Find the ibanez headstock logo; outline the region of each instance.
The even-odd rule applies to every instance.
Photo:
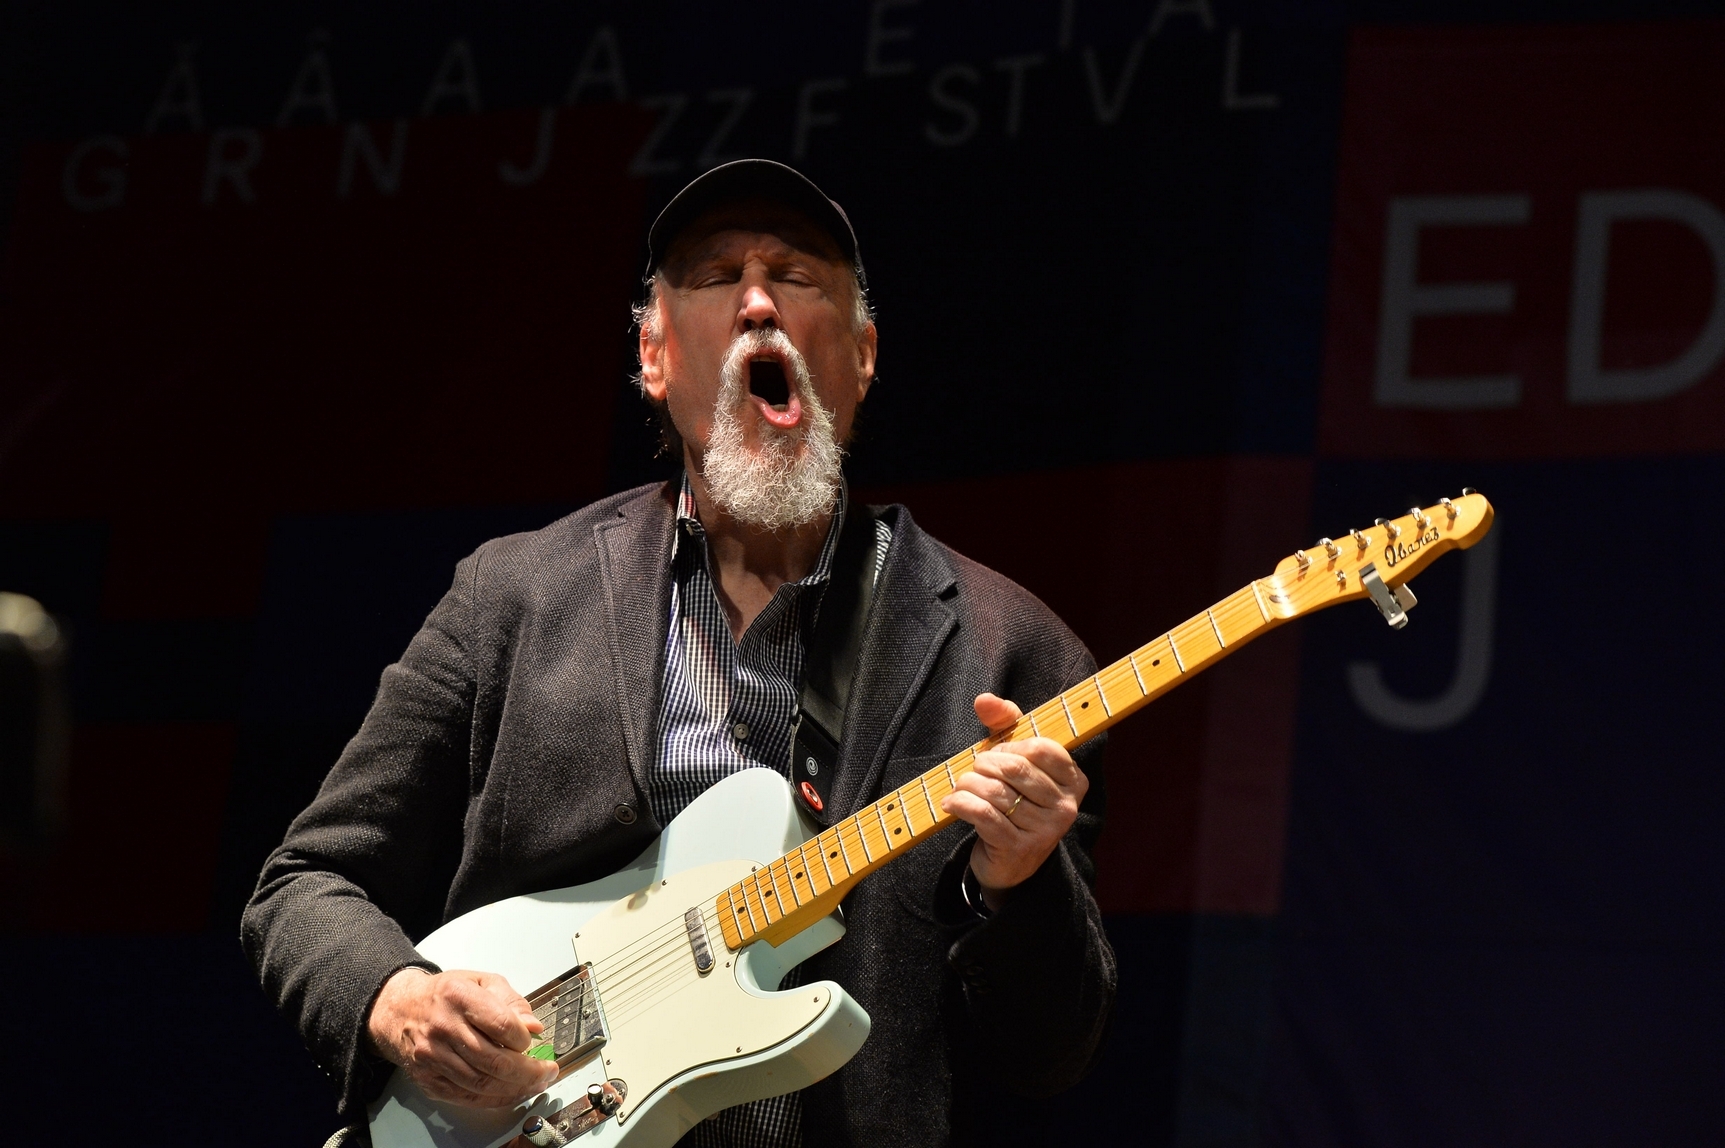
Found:
[[[1438,528],[1434,525],[1429,525],[1425,530],[1411,539],[1404,539],[1393,541],[1385,546],[1383,555],[1386,566],[1392,568],[1427,545],[1438,541],[1440,536]]]

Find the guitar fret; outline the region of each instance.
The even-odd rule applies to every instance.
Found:
[[[1113,714],[1100,678],[1100,671],[1093,676],[1093,682],[1095,686],[1106,716],[1111,718]]]
[[[758,934],[765,928],[768,923],[764,907],[760,906],[757,888],[755,899],[750,900],[747,880],[739,884],[741,886],[744,906],[748,913],[750,919],[752,931]]]
[[[1036,717],[1035,711],[1033,709],[1027,716],[1031,724],[1033,736],[1041,737],[1041,732]]]
[[[1185,671],[1185,666],[1177,646],[1175,643],[1172,631],[1169,631],[1165,637],[1178,667],[1183,674]]]
[[[1067,723],[1072,732],[1074,737],[1077,737],[1079,732],[1073,719],[1068,702],[1064,692],[1058,696]]]
[[[892,834],[886,822],[884,809],[878,801],[873,808],[881,828],[884,846],[888,854],[893,849]]]
[[[938,827],[940,823],[940,816],[936,809],[928,788],[927,779],[926,773],[918,778],[924,798],[929,810],[932,825]]]
[[[1212,609],[1206,609],[1206,616],[1217,639],[1220,647],[1225,649],[1227,644],[1218,625]]]
[[[742,898],[740,884],[729,888],[725,893],[726,911],[727,919],[734,923],[740,936],[745,932],[742,922],[738,921],[739,917],[749,918],[746,900]],[[747,931],[751,933],[755,931],[752,919],[750,917]]]
[[[757,877],[752,875],[743,882],[745,899],[756,933],[773,922],[762,897]]]
[[[788,885],[791,893],[791,904],[793,908],[801,906],[806,901],[797,885],[797,876],[795,859],[788,853],[783,860],[782,872],[784,884]]]
[[[860,813],[851,820],[856,826],[858,839],[868,864],[873,864],[874,858],[868,847],[862,821]]]
[[[851,843],[846,840],[844,830],[848,827],[854,827],[854,817],[841,823],[835,830],[843,859],[844,859],[849,876],[855,876],[858,867],[853,864],[849,855]],[[864,850],[865,856],[866,865],[866,850]]]
[[[797,851],[797,858],[800,863],[801,875],[808,889],[811,900],[821,894],[815,887],[815,878],[819,871],[809,864],[809,852],[812,842],[807,842]],[[818,857],[818,847],[816,851]]]
[[[784,858],[780,859],[767,867],[768,883],[781,916],[789,913],[797,907],[797,900],[794,889],[790,887],[788,867],[784,865]]]
[[[1259,588],[1258,581],[1254,579],[1251,585],[1255,601],[1262,617],[1265,622],[1269,622],[1270,618],[1264,603],[1261,592]]]
[[[764,913],[770,924],[775,923],[784,916],[786,910],[781,902],[773,881],[770,867],[755,878]],[[761,884],[761,876],[766,878],[765,886]]]
[[[839,883],[834,879],[832,871],[828,862],[828,849],[824,840],[825,835],[823,834],[816,839],[819,846],[819,854],[823,867],[826,871],[829,888],[835,886]]]
[[[914,827],[904,806],[901,792],[896,790],[888,795],[891,799],[884,808],[882,814],[883,831],[889,850],[902,848],[910,844],[915,835]],[[898,832],[886,819],[887,812],[895,815],[909,835],[904,840],[895,842]]]
[[[1142,697],[1143,696],[1147,697],[1149,692],[1145,684],[1136,662],[1136,652],[1130,653],[1127,660],[1132,670]]]

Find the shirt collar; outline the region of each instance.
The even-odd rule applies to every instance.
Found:
[[[799,586],[821,584],[830,580],[833,560],[848,504],[848,484],[841,475],[841,485],[828,532],[816,562],[809,574],[794,584]],[[698,517],[698,507],[686,470],[681,477],[676,516],[677,529],[674,533],[672,557],[674,562],[685,534],[698,540],[703,553],[705,549],[705,531]]]

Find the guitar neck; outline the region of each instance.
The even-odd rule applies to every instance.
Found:
[[[1071,750],[1296,613],[1275,577],[1257,580],[1025,714],[1015,726],[980,741],[809,840],[803,846],[762,867],[718,897],[716,909],[726,943],[733,951],[759,938],[777,945],[831,912],[855,884],[899,854],[958,820],[941,808],[942,799],[954,790],[958,778],[974,768],[977,754],[1003,743],[1044,736]]]
[[[1301,550],[1283,559],[1269,577],[1261,578],[1024,715],[1016,725],[971,746],[732,886],[714,904],[726,944],[734,950],[760,938],[777,945],[830,913],[858,882],[899,854],[957,820],[940,807],[961,776],[975,767],[977,754],[1004,743],[1041,735],[1072,749],[1270,629],[1305,614],[1345,602],[1372,598],[1392,626],[1401,626],[1415,600],[1404,583],[1445,551],[1472,546],[1490,529],[1494,510],[1484,497],[1465,487],[1460,497],[1349,533],[1340,544],[1325,537],[1311,553]]]

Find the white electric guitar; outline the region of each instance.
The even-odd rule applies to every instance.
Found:
[[[843,936],[838,904],[863,877],[956,820],[940,806],[980,749],[1036,735],[1075,747],[1266,631],[1309,612],[1367,597],[1399,628],[1415,600],[1405,581],[1446,550],[1471,546],[1489,530],[1493,511],[1484,497],[1465,489],[1462,496],[1291,555],[1263,577],[1030,712],[1011,729],[982,741],[818,834],[802,817],[787,781],[771,769],[747,769],[710,788],[676,817],[652,847],[627,868],[594,883],[499,901],[452,920],[419,942],[420,953],[443,966],[488,970],[523,988],[546,1030],[528,1054],[556,1061],[563,1073],[552,1089],[513,1109],[479,1110],[430,1101],[399,1071],[369,1111],[374,1148],[522,1148],[580,1142],[584,1148],[667,1148],[704,1117],[729,1106],[804,1088],[838,1069],[862,1046],[871,1026],[866,1012],[833,981],[777,992],[784,973]]]

